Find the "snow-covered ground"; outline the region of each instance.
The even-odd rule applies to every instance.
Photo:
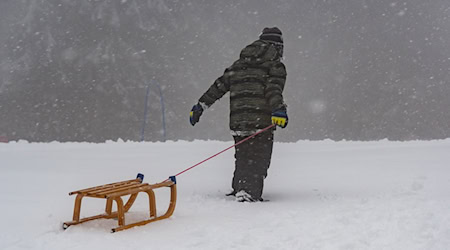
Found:
[[[109,230],[117,225],[117,220],[100,220],[89,222],[62,230],[62,222],[71,220],[73,210],[74,196],[68,196],[68,192],[82,188],[134,178],[138,172],[145,173],[144,182],[153,183],[159,182],[176,173],[231,145],[231,142],[206,141],[153,143],[115,142],[100,144],[78,143],[16,143],[0,144],[0,249],[226,249],[423,249],[450,250],[450,140],[424,142],[338,142],[324,141],[318,142],[276,143],[263,198],[271,201],[260,203],[239,203],[223,195],[229,191],[234,162],[233,149],[178,177],[178,202],[174,215],[169,219],[111,234]],[[147,197],[141,195],[125,219],[130,222],[146,218],[148,211]],[[81,217],[103,212],[103,200],[86,198],[83,202]],[[156,191],[159,212],[166,209],[169,197],[168,189]]]

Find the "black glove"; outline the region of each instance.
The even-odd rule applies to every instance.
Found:
[[[284,109],[279,109],[272,112],[272,124],[275,124],[281,127],[281,128],[285,128],[287,126],[288,122],[288,118],[285,107]]]
[[[201,115],[202,115],[203,111],[203,110],[202,106],[198,103],[197,104],[193,106],[191,111],[190,114],[190,122],[193,127],[199,120]]]

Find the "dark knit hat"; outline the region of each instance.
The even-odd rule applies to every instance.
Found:
[[[279,43],[283,43],[282,33],[280,29],[276,27],[271,28],[267,28],[267,27],[263,29],[262,34],[258,37],[262,40],[265,40],[274,42]]]

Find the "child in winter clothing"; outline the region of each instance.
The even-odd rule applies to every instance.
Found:
[[[211,86],[201,97],[198,102],[192,109],[190,115],[190,121],[193,126],[198,122],[202,113],[225,94],[230,91],[230,129],[236,143],[274,123],[283,128],[287,126],[288,119],[282,93],[284,88],[287,73],[284,65],[281,61],[283,54],[283,44],[282,33],[277,27],[264,29],[258,40],[247,46],[240,52],[240,58],[231,65]],[[263,183],[270,165],[273,143],[273,133],[274,129],[270,129],[237,146],[235,156],[235,170],[232,184],[233,192],[229,195],[235,195],[239,201],[262,201]]]

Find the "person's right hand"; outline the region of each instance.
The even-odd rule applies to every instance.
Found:
[[[203,111],[203,110],[202,106],[198,103],[192,107],[190,114],[190,122],[193,127],[199,120],[201,115],[202,115]]]

